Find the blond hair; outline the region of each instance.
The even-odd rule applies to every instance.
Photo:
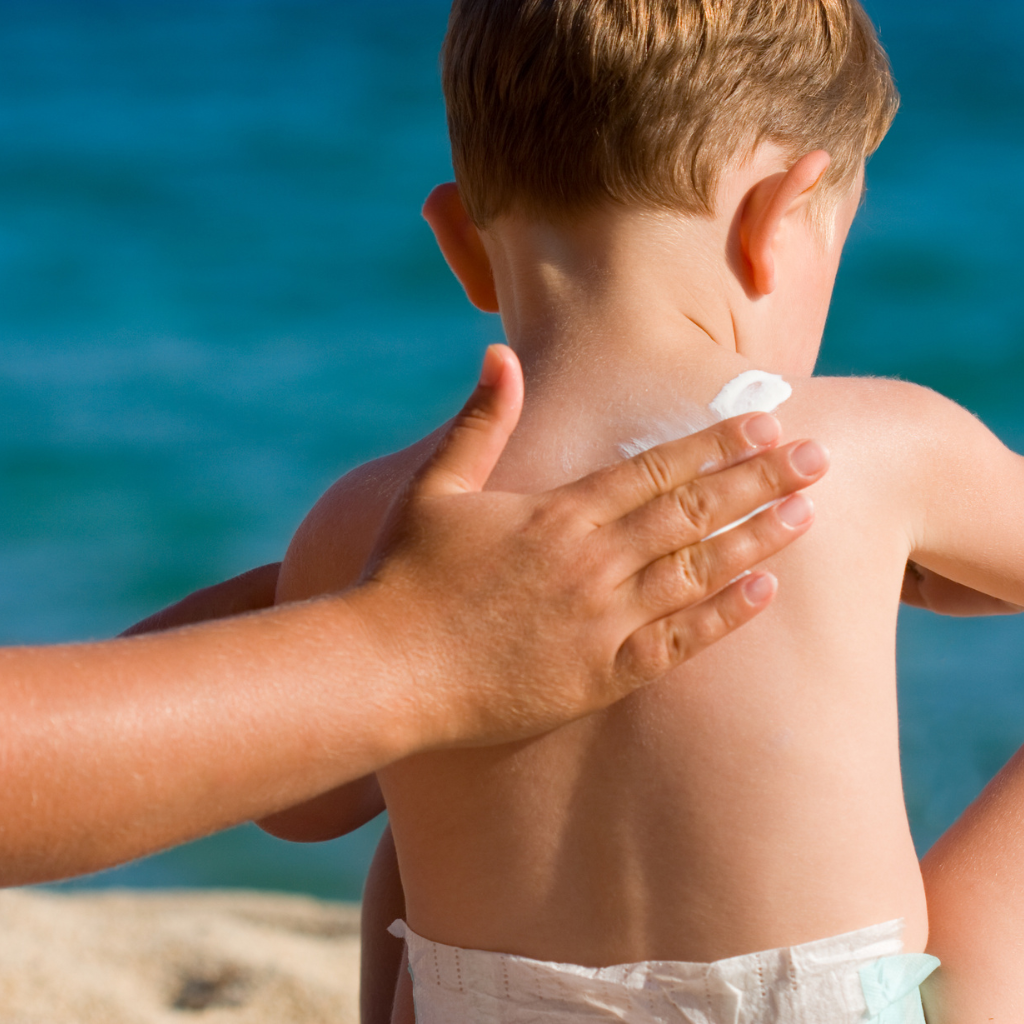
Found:
[[[823,148],[833,159],[819,192],[835,197],[851,186],[864,159],[880,145],[899,103],[889,64],[869,18],[857,0],[454,0],[443,50],[443,80],[456,178],[465,206],[478,227],[512,211],[558,219],[610,202],[712,216],[719,176],[730,161],[771,140],[794,157]]]

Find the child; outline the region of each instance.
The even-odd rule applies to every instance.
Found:
[[[386,796],[406,895],[406,937],[418,1021],[674,1020],[704,1023],[922,1021],[917,985],[932,971],[923,885],[906,818],[900,779],[894,659],[897,608],[907,561],[1006,602],[1024,603],[1024,557],[1015,512],[1024,498],[1024,463],[963,409],[927,390],[896,381],[812,378],[842,245],[861,198],[864,162],[889,127],[897,101],[886,58],[856,0],[455,0],[444,52],[444,77],[457,184],[436,188],[424,209],[447,261],[477,307],[498,312],[527,373],[527,408],[491,486],[521,491],[545,488],[742,408],[775,408],[789,436],[820,437],[831,449],[833,471],[813,491],[818,523],[807,539],[772,559],[780,597],[760,620],[614,708],[524,744],[421,755],[314,802],[267,823],[278,834],[308,837],[345,830],[376,811]],[[295,537],[282,571],[279,600],[300,599],[355,580],[390,501],[431,449],[432,437],[347,475],[328,492]],[[324,572],[340,543],[353,549],[346,579]],[[671,572],[700,571],[687,561],[650,573],[652,590]],[[793,458],[821,456],[812,445]]]

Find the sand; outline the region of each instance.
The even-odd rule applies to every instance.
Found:
[[[355,1024],[358,1020],[359,907],[285,895],[229,891],[55,893],[36,890],[0,891],[0,1023],[7,1024],[250,1024]]]

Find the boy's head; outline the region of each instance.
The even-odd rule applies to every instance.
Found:
[[[443,55],[443,73],[454,165],[463,203],[478,228],[509,212],[563,221],[607,203],[712,216],[720,177],[729,164],[750,154],[763,142],[775,143],[795,160],[813,150],[826,150],[832,161],[816,192],[825,201],[838,198],[857,181],[864,159],[880,144],[899,103],[886,57],[858,0],[454,0]]]

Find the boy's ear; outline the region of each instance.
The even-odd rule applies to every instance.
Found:
[[[747,196],[740,218],[740,244],[750,287],[758,294],[767,295],[774,291],[776,282],[775,245],[780,230],[788,218],[797,215],[803,216],[807,205],[815,194],[818,184],[831,163],[828,152],[818,150],[801,157],[788,171],[762,179]]]
[[[450,268],[462,285],[470,301],[484,312],[498,313],[499,309],[490,262],[478,230],[466,211],[455,183],[445,183],[434,188],[424,204],[423,215],[432,229],[440,249]]]

